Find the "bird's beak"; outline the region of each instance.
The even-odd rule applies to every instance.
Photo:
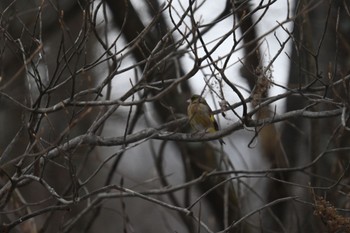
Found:
[[[191,101],[189,98],[186,102],[189,104]]]

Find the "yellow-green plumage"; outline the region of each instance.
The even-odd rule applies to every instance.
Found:
[[[212,133],[218,131],[218,125],[210,108],[205,99],[198,95],[193,95],[189,101],[189,104],[187,110],[188,115],[190,122],[191,127],[195,130],[198,131],[203,131]],[[224,144],[224,141],[222,139],[219,139],[220,144]]]

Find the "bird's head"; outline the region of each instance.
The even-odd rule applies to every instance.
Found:
[[[193,94],[190,99],[187,100],[188,103],[193,103],[191,104],[196,103],[206,103],[205,99],[199,95],[195,94]]]

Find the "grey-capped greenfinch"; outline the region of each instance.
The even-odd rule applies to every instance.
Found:
[[[195,94],[188,100],[189,104],[187,110],[187,112],[189,119],[191,127],[198,132],[202,131],[212,133],[218,131],[219,129],[217,122],[214,117],[213,113],[210,107],[207,103],[205,99],[199,95]],[[226,143],[221,139],[219,139],[219,141],[221,145]]]

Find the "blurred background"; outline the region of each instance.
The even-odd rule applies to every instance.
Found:
[[[118,0],[92,1],[4,0],[0,2],[0,218],[1,232],[266,232],[350,232],[349,203],[349,138],[350,6],[347,0],[280,0],[240,0],[212,1],[198,0],[144,1]],[[187,116],[187,101],[194,93],[206,98],[221,129],[215,134],[199,134],[190,129]],[[226,141],[224,145],[218,144],[219,137]]]

